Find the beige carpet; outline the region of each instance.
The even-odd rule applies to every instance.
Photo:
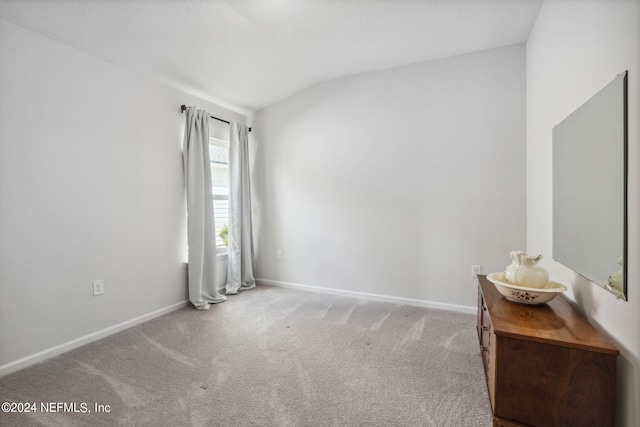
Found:
[[[473,315],[265,286],[258,286],[206,311],[184,308],[0,379],[0,401],[35,404],[36,411],[28,414],[0,413],[0,426],[456,426],[491,426],[491,415],[478,346]],[[103,405],[109,412],[96,413],[95,404]],[[43,406],[60,412],[42,413]]]

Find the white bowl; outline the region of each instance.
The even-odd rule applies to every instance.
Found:
[[[542,288],[531,288],[510,284],[507,280],[504,272],[498,272],[487,275],[487,279],[493,283],[498,291],[509,301],[526,304],[533,305],[543,304],[551,300],[558,294],[567,290],[565,286],[557,282],[551,280]]]

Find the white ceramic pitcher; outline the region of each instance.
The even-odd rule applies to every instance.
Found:
[[[537,265],[542,258],[541,254],[535,257],[526,254],[522,251],[512,251],[510,255],[513,262],[505,270],[505,275],[508,282],[514,285],[518,286],[534,288],[544,288],[549,281],[549,276],[547,271],[543,268]]]

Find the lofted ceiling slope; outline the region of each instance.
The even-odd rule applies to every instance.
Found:
[[[0,18],[120,66],[149,76],[184,91],[245,113],[256,111],[317,83],[337,78],[521,43],[527,38],[544,0],[0,0]]]

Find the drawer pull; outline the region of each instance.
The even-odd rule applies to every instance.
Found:
[[[483,311],[487,311],[487,307],[485,306],[483,306],[482,309]]]
[[[484,331],[488,331],[490,329],[488,327],[484,326],[482,326],[482,330]]]
[[[481,346],[483,352],[489,352],[489,348],[487,347],[482,346],[482,348]]]

